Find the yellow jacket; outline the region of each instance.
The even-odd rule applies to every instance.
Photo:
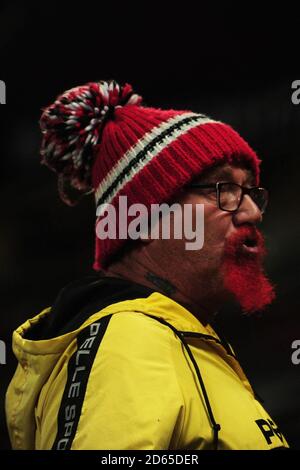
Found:
[[[11,441],[14,449],[179,449],[271,449],[289,446],[273,421],[256,398],[250,385],[230,347],[222,342],[210,326],[205,327],[185,308],[157,291],[137,298],[115,302],[90,315],[74,329],[58,336],[44,339],[32,339],[40,336],[36,333],[54,312],[49,307],[18,328],[13,335],[13,349],[19,363],[6,395],[6,415]]]

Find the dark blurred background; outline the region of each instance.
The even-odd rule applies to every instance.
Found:
[[[249,2],[204,5],[199,2],[197,8],[185,2],[162,11],[162,2],[145,4],[68,2],[17,2],[1,1],[0,14],[0,79],[7,83],[7,104],[0,106],[1,131],[0,186],[2,211],[0,237],[1,316],[0,337],[7,344],[7,364],[0,366],[1,393],[0,402],[0,449],[9,449],[4,416],[4,393],[16,365],[10,346],[12,331],[21,323],[52,303],[58,292],[66,283],[92,272],[95,214],[93,198],[88,198],[75,208],[66,207],[57,196],[55,175],[39,164],[40,133],[38,123],[42,107],[52,102],[56,95],[66,89],[92,80],[113,78],[121,82],[128,81],[149,105],[196,110],[233,125],[249,142],[263,160],[262,181],[270,190],[271,202],[262,227],[267,239],[269,254],[267,262],[268,273],[277,286],[277,300],[262,317],[243,317],[235,305],[226,306],[216,320],[237,351],[243,366],[258,394],[264,398],[266,407],[284,433],[291,446],[300,450],[300,365],[293,365],[291,359],[293,341],[300,338],[299,306],[299,241],[300,237],[299,210],[299,139],[300,107],[291,103],[292,82],[300,78],[297,14],[292,7],[272,6],[264,13]]]

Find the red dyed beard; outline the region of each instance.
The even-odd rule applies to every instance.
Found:
[[[248,225],[242,227],[226,241],[224,256],[222,262],[222,267],[224,287],[228,292],[232,293],[240,305],[244,313],[248,314],[262,310],[274,300],[275,296],[274,288],[265,274],[262,265],[263,260],[266,254],[265,242],[261,233],[253,226]],[[248,238],[254,241],[257,246],[257,252],[248,252],[244,250],[243,245]]]

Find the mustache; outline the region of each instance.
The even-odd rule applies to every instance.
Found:
[[[225,258],[244,259],[250,258],[252,259],[261,260],[265,257],[267,253],[264,236],[262,234],[256,227],[249,225],[245,225],[238,228],[235,233],[230,236],[227,240],[225,244],[225,248],[224,253]],[[257,249],[255,253],[251,253],[243,251],[243,245],[253,246]]]
[[[224,248],[224,256],[222,265],[223,269],[223,273],[224,285],[227,290],[232,293],[242,308],[244,313],[252,313],[257,311],[261,311],[275,299],[275,292],[274,287],[265,274],[263,268],[263,259],[266,254],[264,238],[260,231],[255,226],[245,225],[236,228],[235,232],[228,238]],[[246,249],[247,245],[249,247],[253,246],[255,249]]]

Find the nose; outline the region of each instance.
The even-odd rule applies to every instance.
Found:
[[[241,225],[246,223],[254,225],[259,224],[262,220],[262,214],[259,208],[248,194],[245,194],[243,198],[242,202],[238,210],[234,213],[233,218],[235,225]]]

